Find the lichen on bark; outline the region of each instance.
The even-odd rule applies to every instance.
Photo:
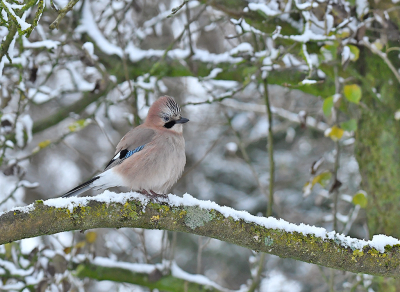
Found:
[[[400,260],[399,245],[388,247],[382,253],[368,245],[359,251],[355,246],[349,246],[338,236],[332,239],[323,238],[310,234],[305,234],[298,232],[291,232],[281,229],[268,228],[254,222],[241,219],[235,219],[214,209],[207,209],[196,206],[173,205],[169,201],[161,202],[142,201],[137,197],[130,197],[123,202],[121,200],[102,202],[93,197],[86,199],[85,203],[79,203],[71,204],[72,200],[65,199],[66,207],[54,207],[42,201],[38,201],[22,210],[14,210],[0,215],[0,244],[6,243],[25,238],[73,230],[84,230],[96,228],[120,228],[124,227],[168,230],[195,234],[214,238],[248,248],[257,251],[295,259],[324,266],[353,272],[395,277],[399,275],[400,269]]]

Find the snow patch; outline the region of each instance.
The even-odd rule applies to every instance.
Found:
[[[236,220],[242,220],[248,223],[254,223],[269,229],[281,230],[292,233],[295,232],[305,235],[312,235],[320,238],[324,240],[328,239],[334,241],[342,246],[351,248],[353,250],[360,250],[367,246],[374,248],[383,254],[386,246],[400,245],[400,240],[387,235],[374,235],[372,240],[367,241],[359,239],[352,238],[343,234],[340,234],[335,231],[328,232],[325,228],[307,225],[302,223],[298,225],[279,219],[271,217],[259,217],[252,215],[245,211],[238,211],[226,206],[221,206],[211,201],[199,200],[186,193],[181,197],[171,194],[166,198],[158,198],[159,201],[175,207],[197,207],[209,211],[214,210],[220,213],[226,218],[230,217]],[[141,194],[133,192],[127,193],[115,193],[107,190],[100,195],[93,197],[79,197],[50,199],[43,202],[44,205],[59,208],[68,208],[72,213],[75,206],[85,206],[92,201],[96,201],[109,204],[114,203],[124,204],[130,200],[139,200],[145,206],[149,203],[149,198]],[[10,211],[30,212],[35,208],[33,204],[23,207],[15,208]]]

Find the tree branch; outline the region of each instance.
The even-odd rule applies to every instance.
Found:
[[[167,230],[183,232],[211,237],[258,251],[291,258],[332,268],[358,273],[364,273],[382,276],[397,277],[400,271],[400,241],[393,238],[380,235],[369,241],[355,239],[320,228],[304,225],[295,225],[272,217],[266,218],[253,216],[244,211],[237,211],[227,207],[222,207],[210,201],[200,201],[187,194],[182,198],[170,194],[168,198],[160,198],[155,202],[142,195],[135,193],[116,194],[106,190],[102,195],[94,197],[55,199],[40,201],[25,207],[16,208],[0,215],[0,244],[37,236],[73,230],[85,230],[95,228],[120,228],[124,227]]]
[[[116,282],[121,282],[134,284],[153,289],[157,289],[161,291],[181,292],[190,291],[196,292],[205,291],[215,292],[222,291],[226,292],[231,290],[223,288],[202,275],[195,275],[189,274],[180,269],[173,261],[170,272],[165,273],[165,264],[158,264],[154,265],[148,264],[129,263],[117,261],[113,261],[107,258],[96,257],[94,260],[86,260],[79,263],[74,263],[73,270],[78,278],[89,278],[101,281],[106,280]]]
[[[56,19],[51,23],[49,27],[51,30],[58,29],[60,21],[64,18],[67,13],[72,10],[79,0],[71,0],[65,7],[60,10],[56,11],[58,12],[58,15]],[[52,7],[55,7],[53,3]]]
[[[81,113],[87,106],[96,101],[100,98],[107,95],[110,90],[115,86],[110,82],[105,89],[101,91],[96,93],[90,92],[85,92],[82,98],[75,102],[70,105],[61,108],[55,113],[47,117],[35,122],[32,131],[34,134],[40,132],[53,126],[57,124],[68,117],[71,112],[77,113]]]

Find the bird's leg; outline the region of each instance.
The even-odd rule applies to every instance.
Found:
[[[146,196],[155,201],[159,201],[158,200],[160,197],[165,198],[167,198],[167,195],[163,194],[159,194],[151,190],[147,191],[148,190],[141,190],[140,193]]]
[[[167,195],[165,194],[159,194],[151,190],[150,191],[150,192],[153,196],[167,198]]]
[[[140,193],[147,196],[151,196],[146,190],[142,190],[138,193]]]

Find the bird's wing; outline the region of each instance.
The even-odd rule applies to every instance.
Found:
[[[127,133],[121,140],[117,145],[115,155],[106,166],[105,171],[121,163],[126,159],[131,156],[140,151],[150,142],[151,142],[155,135],[155,131],[154,130],[138,126]]]

